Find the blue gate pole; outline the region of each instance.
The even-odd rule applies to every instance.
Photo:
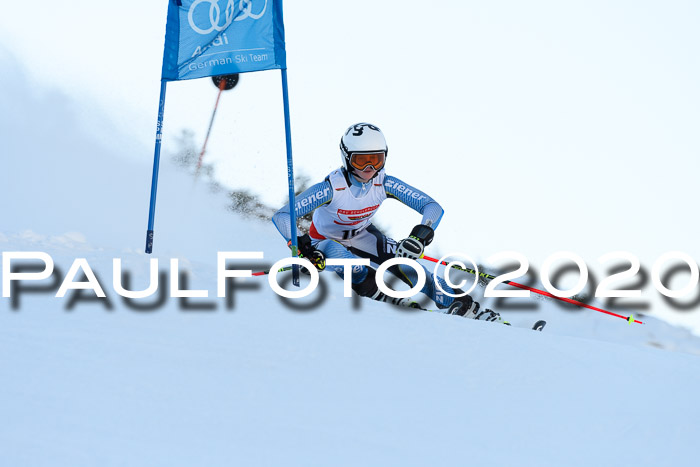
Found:
[[[281,68],[283,95],[286,141],[287,163],[290,214],[291,218],[291,239],[292,257],[298,257],[297,223],[293,168],[292,149],[288,91],[287,72],[286,68]],[[293,284],[298,287],[300,286],[299,270],[299,266],[294,264],[292,269],[293,275]]]
[[[154,222],[158,177],[160,156],[162,136],[163,123],[166,92],[166,85],[167,81],[161,79],[160,97],[155,144],[153,171],[149,215],[145,252],[148,254],[152,253],[154,230]]]

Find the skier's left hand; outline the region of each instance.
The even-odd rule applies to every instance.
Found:
[[[312,246],[311,240],[308,234],[306,234],[298,237],[298,253],[300,258],[306,259],[312,263],[318,271],[323,271],[326,266],[326,259],[324,254]],[[289,241],[288,245],[291,249],[291,241]]]
[[[414,227],[410,233],[409,237],[399,242],[397,246],[395,257],[402,257],[416,260],[422,258],[424,254],[424,248],[432,242],[434,235],[434,231],[429,225],[419,224]]]

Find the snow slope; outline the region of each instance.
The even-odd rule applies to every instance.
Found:
[[[119,146],[105,146],[99,136],[88,133],[69,103],[53,90],[36,94],[15,71],[3,77],[2,100],[13,111],[0,114],[3,136],[0,243],[3,251],[46,251],[64,275],[75,258],[86,258],[108,295],[108,301],[90,299],[90,292],[69,293],[63,300],[53,296],[62,277],[46,280],[44,292],[19,292],[19,304],[3,297],[0,304],[0,466],[370,465],[697,465],[695,442],[700,411],[693,401],[700,387],[699,339],[647,316],[647,326],[636,326],[593,312],[567,312],[544,300],[536,312],[509,312],[513,328],[437,314],[402,310],[377,303],[342,299],[342,283],[334,277],[323,277],[328,292],[318,304],[301,311],[283,304],[262,278],[252,278],[235,287],[230,303],[216,296],[216,251],[263,251],[266,260],[250,266],[259,270],[288,254],[272,224],[255,223],[223,211],[224,200],[163,163],[156,220],[155,255],[166,273],[170,258],[179,258],[190,289],[209,289],[209,299],[172,300],[138,311],[117,296],[112,287],[112,258],[121,258],[137,289],[146,287],[149,257],[143,253],[150,181],[150,151],[146,148],[142,165],[120,156]],[[524,328],[535,319],[549,320],[543,334]]]

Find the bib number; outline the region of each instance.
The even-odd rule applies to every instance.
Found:
[[[343,235],[342,239],[345,240],[352,238],[357,235],[359,229],[354,229],[350,230],[343,230]]]

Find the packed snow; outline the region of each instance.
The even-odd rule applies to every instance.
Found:
[[[551,300],[536,300],[536,310],[503,312],[512,327],[432,313],[400,309],[366,300],[343,298],[341,279],[322,273],[322,289],[295,304],[286,303],[270,290],[266,276],[237,280],[226,298],[216,298],[217,251],[262,251],[265,260],[246,262],[249,269],[262,270],[290,253],[273,226],[225,211],[225,198],[172,166],[164,154],[157,205],[154,255],[143,254],[150,182],[150,153],[141,164],[86,130],[70,101],[55,91],[36,91],[11,67],[0,88],[3,104],[0,126],[3,130],[0,243],[2,251],[47,252],[56,263],[55,275],[43,281],[21,283],[10,298],[0,299],[0,464],[9,466],[374,465],[650,465],[696,465],[699,409],[693,402],[700,388],[700,340],[685,330],[644,315],[645,325],[629,325],[625,321],[588,310],[563,309]],[[148,287],[150,257],[158,259],[162,278],[156,296],[127,302],[115,293],[112,281],[113,258],[120,258],[135,291]],[[99,300],[91,290],[71,290],[62,299],[53,296],[76,258],[85,258],[108,297]],[[181,289],[208,290],[208,298],[160,298],[170,290],[170,258],[179,259]],[[548,320],[542,333],[528,329],[536,319]]]

